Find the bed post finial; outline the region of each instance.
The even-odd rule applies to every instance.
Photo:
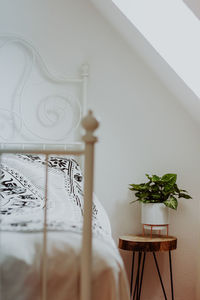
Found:
[[[82,124],[83,128],[86,130],[86,134],[83,136],[83,140],[87,143],[94,143],[98,140],[97,139],[93,134],[94,131],[98,128],[99,124],[99,123],[93,115],[93,114],[92,110],[89,110],[87,115],[84,119],[83,117]]]

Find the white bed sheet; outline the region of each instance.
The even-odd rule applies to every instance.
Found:
[[[2,213],[0,220],[1,225],[0,240],[0,300],[41,300],[40,276],[42,245],[43,213],[44,199],[43,195],[44,187],[44,157],[25,155],[6,155],[1,158],[2,169],[0,209]],[[47,211],[48,217],[48,265],[47,300],[80,300],[80,264],[81,236],[83,216],[83,182],[79,180],[82,175],[77,163],[72,159],[57,157],[50,157],[49,162],[48,207]],[[94,194],[93,215],[93,249],[92,300],[124,300],[129,299],[128,286],[122,260],[111,236],[110,222],[104,209]]]
[[[1,278],[0,300],[40,300],[40,262],[41,256],[42,232],[29,233],[15,232],[1,232],[0,238],[1,244],[0,262]],[[79,293],[80,279],[80,260],[81,236],[79,233],[67,231],[68,232],[48,232],[48,281],[47,285],[48,289],[47,300],[78,300],[80,297]],[[122,260],[112,238],[108,240],[104,240],[99,237],[93,237],[93,244],[92,289],[92,300],[129,300],[128,284]]]

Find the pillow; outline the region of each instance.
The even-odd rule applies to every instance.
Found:
[[[35,231],[43,229],[43,219],[45,175],[45,169],[46,163],[44,155],[9,154],[10,155],[2,155],[1,164],[1,185],[0,189],[1,195],[1,230]],[[83,212],[83,178],[80,167],[76,160],[72,157],[60,156],[49,156],[48,161],[48,203],[47,207],[48,219],[48,229],[53,230],[82,230]],[[101,233],[110,234],[110,225],[105,211],[96,198],[93,204],[93,230],[97,233]]]

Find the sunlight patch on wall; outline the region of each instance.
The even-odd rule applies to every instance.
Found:
[[[162,57],[197,96],[200,97],[200,47],[200,21],[181,0],[171,0],[167,1],[163,0],[154,0],[150,1],[142,0],[112,0],[113,2],[129,20],[142,34]]]

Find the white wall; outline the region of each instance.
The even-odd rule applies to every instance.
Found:
[[[125,233],[137,233],[141,232],[139,206],[128,204],[132,196],[128,189],[128,183],[139,182],[145,179],[144,173],[156,173],[161,175],[167,172],[177,172],[180,186],[189,190],[193,196],[193,200],[181,200],[178,211],[172,213],[170,233],[178,237],[178,250],[173,253],[174,267],[175,294],[177,300],[183,300],[194,299],[194,295],[198,219],[199,207],[198,201],[199,193],[200,146],[199,137],[199,128],[175,98],[136,54],[86,0],[14,0],[0,0],[0,29],[2,33],[8,32],[18,34],[32,41],[51,68],[59,73],[68,74],[76,72],[78,67],[84,62],[89,62],[91,69],[89,89],[89,105],[101,119],[101,126],[98,131],[99,141],[97,148],[95,189],[98,195],[108,212],[111,221],[114,237],[116,241],[119,235]],[[162,297],[162,293],[154,265],[151,271],[152,260],[150,256],[144,276],[144,282],[143,299],[158,299]],[[159,256],[159,261],[165,281],[169,279],[167,255],[163,254]],[[130,266],[130,253],[123,253],[128,271]]]

